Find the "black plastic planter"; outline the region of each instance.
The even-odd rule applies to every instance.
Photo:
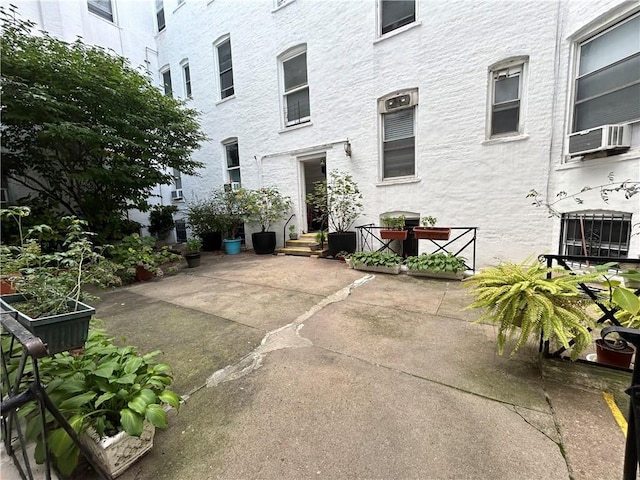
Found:
[[[186,260],[188,265],[188,268],[194,268],[200,266],[201,258],[201,254],[199,253],[190,253],[185,255]]]
[[[335,257],[340,252],[354,253],[356,250],[356,232],[334,232],[328,234],[328,255]]]
[[[221,249],[222,241],[222,234],[219,232],[210,232],[212,233],[207,233],[201,236],[202,240],[202,251],[217,251]]]
[[[261,232],[257,233],[252,233],[252,239],[253,247],[256,254],[273,254],[275,250],[276,246],[276,236],[275,232]]]

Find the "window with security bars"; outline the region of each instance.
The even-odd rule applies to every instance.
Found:
[[[401,27],[413,23],[416,19],[416,4],[415,0],[380,0],[380,13],[381,35],[388,33]]]
[[[580,131],[603,125],[622,123],[640,119],[640,13],[625,20],[581,43],[579,47],[577,75],[575,81],[575,90],[573,120],[573,132]]]
[[[415,107],[411,107],[388,113],[383,114],[383,178],[389,178],[415,175],[415,144],[414,123]]]
[[[617,257],[624,258],[628,257],[631,232],[631,214],[623,213],[607,213],[575,212],[561,215],[560,255],[572,255],[598,257]]]
[[[88,0],[87,3],[89,11],[111,22],[114,20],[113,15],[112,4],[111,0]]]
[[[283,79],[284,87],[284,107],[285,125],[289,126],[310,121],[310,109],[309,90],[307,72],[307,56],[306,50],[282,60]]]
[[[224,99],[233,95],[234,95],[234,87],[233,72],[231,48],[230,39],[227,39],[216,46],[217,50],[218,64],[220,83],[220,91],[221,99]]]
[[[521,130],[521,98],[522,84],[523,64],[503,68],[495,69],[491,72],[491,99],[490,136],[493,137],[508,134],[518,134]]]

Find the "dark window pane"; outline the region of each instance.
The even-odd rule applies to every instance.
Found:
[[[381,5],[381,13],[382,35],[415,21],[415,0],[382,0]]]
[[[491,126],[491,134],[494,135],[511,132],[518,132],[519,124],[519,111],[520,107],[519,102],[511,102],[508,104],[501,106],[494,106],[494,109],[492,113]]]
[[[88,0],[88,10],[93,13],[98,15],[112,22],[113,20],[113,16],[111,0]]]
[[[218,56],[220,72],[223,72],[231,68],[232,68],[232,58],[231,53],[230,40],[228,40],[218,46]]]
[[[631,228],[631,214],[606,214],[574,213],[563,215],[562,224],[563,235],[562,233],[561,253],[572,255],[579,255],[609,257],[628,257]]]
[[[640,82],[640,54],[639,54],[620,63],[579,79],[577,85],[577,92],[576,99],[579,100],[599,95],[612,90],[617,89],[635,82]]]
[[[302,86],[307,84],[306,52],[284,62],[283,63],[285,92],[297,87]]]
[[[506,102],[519,99],[519,75],[515,75],[507,78],[502,78],[495,80],[494,87],[495,85],[494,96],[494,104]]]
[[[579,131],[602,125],[611,124],[616,124],[640,118],[640,83],[592,99],[581,103],[577,104],[575,108],[575,126],[574,131]]]
[[[240,183],[241,181],[240,169],[239,168],[236,168],[228,170],[229,177],[229,181],[231,182],[235,182]]]
[[[227,168],[235,167],[239,167],[239,159],[238,144],[234,143],[226,146],[227,158]]]
[[[169,69],[168,71],[162,73],[164,90],[165,95],[171,96],[172,94],[172,88],[171,75]]]
[[[162,9],[157,12],[157,19],[158,31],[160,31],[164,30],[166,26],[165,24],[164,9]]]
[[[406,109],[403,109],[396,112],[388,113],[383,115],[384,123],[384,141],[386,142],[414,136],[414,108],[410,108]]]
[[[231,87],[233,87],[233,78],[232,71],[227,71],[220,76],[221,82],[221,86],[222,90],[226,90]]]
[[[384,143],[383,178],[389,178],[403,176],[410,176],[415,174],[415,139],[412,137],[386,142]]]
[[[287,122],[293,122],[310,116],[309,93],[308,89],[304,89],[288,95],[286,97],[287,110],[286,115]]]

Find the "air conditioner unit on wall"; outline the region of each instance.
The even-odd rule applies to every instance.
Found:
[[[236,191],[240,189],[240,182],[231,182],[231,189],[232,191]]]
[[[172,200],[182,200],[183,198],[183,193],[182,189],[178,189],[176,190],[172,190],[171,192],[171,196]]]
[[[574,133],[569,136],[569,153],[572,157],[585,155],[585,154],[604,151],[617,151],[629,149],[631,144],[631,125],[604,125],[599,127]]]
[[[411,90],[396,92],[379,100],[378,106],[379,108],[379,113],[388,113],[405,108],[413,107],[418,104],[418,89],[413,89]]]

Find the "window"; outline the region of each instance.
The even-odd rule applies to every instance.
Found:
[[[640,13],[583,42],[579,45],[577,74],[575,81],[575,91],[573,131],[580,131],[607,124],[615,124],[640,119],[640,33]]]
[[[416,4],[415,0],[380,0],[381,35],[383,35],[415,21],[416,19]]]
[[[171,73],[169,68],[161,73],[162,77],[163,86],[165,95],[170,96],[172,96],[173,92],[172,93],[172,88]]]
[[[577,255],[601,257],[628,257],[631,229],[631,214],[619,213],[576,212],[574,213],[563,214],[561,222],[560,250],[563,255]]]
[[[158,31],[160,32],[164,30],[166,26],[165,21],[164,8],[163,4],[163,0],[156,0],[156,15]]]
[[[220,91],[221,99],[224,99],[234,95],[234,87],[231,50],[230,39],[227,37],[216,45],[220,83]]]
[[[191,83],[189,63],[183,63],[182,66],[184,84],[184,88],[185,96],[188,98],[192,98],[192,94]]]
[[[408,91],[398,92],[384,97],[378,100],[378,106],[381,113],[382,150],[382,167],[383,179],[415,175],[415,114],[418,101],[418,89]]]
[[[239,187],[241,182],[240,166],[239,159],[238,143],[237,139],[232,139],[224,143],[227,172],[227,179],[230,184],[235,185]]]
[[[283,98],[285,127],[310,121],[310,111],[309,90],[307,72],[307,61],[306,46],[297,48],[282,58]]]
[[[175,188],[177,190],[182,190],[182,184],[181,173],[179,169],[174,168],[173,171],[173,176]]]
[[[182,5],[185,1],[186,0],[177,0],[177,4],[178,6]]]
[[[522,101],[523,79],[526,64],[521,59],[518,61],[504,62],[495,66],[490,69],[490,99],[489,137],[518,134],[522,132]]]
[[[89,11],[113,23],[113,13],[111,0],[88,0],[87,2]]]

